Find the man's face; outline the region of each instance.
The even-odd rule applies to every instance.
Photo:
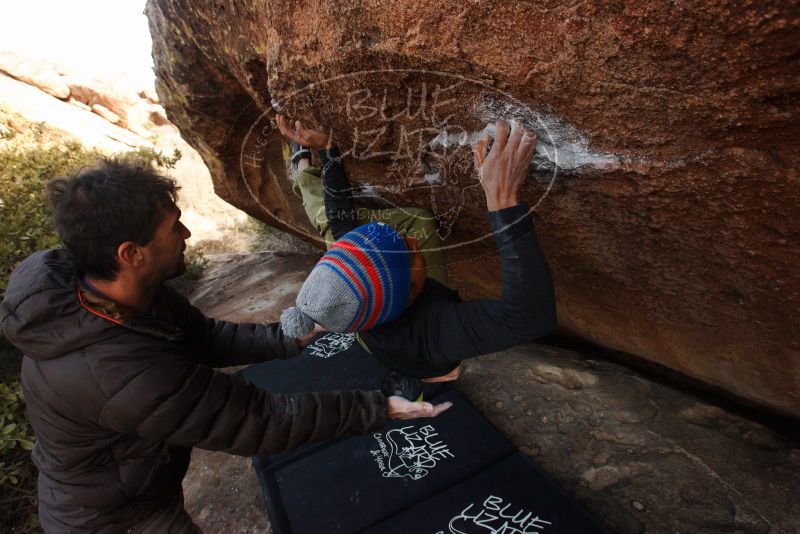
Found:
[[[181,211],[175,206],[171,205],[166,209],[162,211],[161,219],[156,229],[153,240],[141,249],[147,258],[147,275],[151,280],[160,282],[182,275],[186,268],[184,258],[185,242],[191,235],[190,231],[180,222]]]

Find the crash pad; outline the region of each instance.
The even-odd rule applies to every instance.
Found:
[[[436,418],[389,422],[382,430],[367,435],[332,440],[273,455],[253,458],[272,531],[276,534],[415,532],[445,533],[470,532],[502,532],[506,534],[593,532],[608,532],[528,458],[523,455],[458,392],[444,384],[424,384],[424,398],[435,403],[450,401],[454,406]],[[323,334],[314,339],[298,357],[253,365],[241,371],[243,379],[273,393],[293,393],[347,389],[377,389],[388,371],[360,345],[353,334]]]
[[[328,391],[342,389],[378,389],[382,379],[389,371],[375,358],[363,349],[352,333],[328,333],[318,336],[296,357],[280,360],[272,360],[247,367],[242,374],[245,380],[273,393],[295,393],[315,391]]]
[[[305,392],[356,389],[368,390],[379,389],[382,380],[389,370],[363,348],[352,333],[325,333],[317,336],[306,346],[301,354],[292,358],[273,360],[249,366],[240,373],[244,380],[272,393],[292,394]],[[321,444],[312,444],[294,450],[263,457],[255,457],[252,462],[257,470],[277,462],[285,461],[311,448],[319,448]],[[445,383],[422,384],[423,398],[428,399],[447,388]]]
[[[359,532],[391,517],[490,467],[516,452],[515,447],[487,421],[454,389],[436,395],[432,402],[453,402],[453,407],[435,419],[393,420],[382,431],[341,440],[260,471],[266,490],[272,528],[275,533],[346,533]]]
[[[493,466],[393,517],[367,530],[365,534],[407,534],[413,532],[425,532],[441,534],[486,533],[519,534],[537,533],[550,534],[598,534],[611,532],[585,510],[564,490],[525,455],[518,452]]]

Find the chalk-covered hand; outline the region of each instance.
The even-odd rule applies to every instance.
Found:
[[[496,124],[495,139],[490,151],[488,147],[490,139],[487,132],[474,148],[475,166],[486,195],[488,211],[493,211],[513,206],[518,203],[518,192],[528,173],[529,165],[535,151],[537,137],[514,120],[510,126],[505,120],[498,120]]]
[[[445,402],[440,404],[434,405],[428,402],[413,402],[399,396],[391,396],[387,398],[387,410],[389,419],[412,419],[424,417],[433,417],[437,416],[448,409],[452,406],[452,402]]]
[[[322,129],[308,128],[303,125],[301,121],[297,120],[293,124],[283,115],[277,115],[277,125],[282,135],[289,140],[315,150],[320,150],[330,148],[333,138],[331,133],[325,133]]]

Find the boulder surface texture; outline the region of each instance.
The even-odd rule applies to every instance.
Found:
[[[146,9],[153,39],[158,94],[170,118],[208,163],[219,196],[261,220],[314,241],[315,235],[287,179],[280,141],[273,124],[276,111],[333,129],[364,204],[427,206],[438,220],[453,284],[469,296],[494,294],[500,274],[484,215],[485,204],[472,164],[470,147],[492,120],[516,118],[536,132],[540,142],[523,195],[531,207],[556,284],[560,325],[603,346],[640,356],[784,413],[800,416],[800,120],[800,4],[797,0],[656,2],[542,1],[360,1],[287,3],[270,0],[199,4],[188,0],[150,0]]]

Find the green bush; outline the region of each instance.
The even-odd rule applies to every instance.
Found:
[[[186,269],[184,273],[184,277],[190,280],[199,280],[208,266],[209,262],[204,253],[200,249],[192,248],[186,251],[184,260],[185,260]]]
[[[59,242],[48,223],[49,213],[44,191],[48,181],[56,177],[73,175],[82,169],[96,164],[103,154],[96,150],[86,148],[74,139],[43,144],[40,140],[44,130],[43,125],[33,123],[24,134],[14,134],[0,141],[0,233],[4,238],[0,243],[0,294],[4,293],[9,275],[17,263],[35,251],[57,246]],[[117,156],[134,159],[165,168],[173,168],[182,155],[177,148],[172,156],[167,156],[154,148],[139,148]],[[0,125],[9,114],[0,109]]]
[[[180,149],[175,148],[171,156],[167,156],[157,149],[149,147],[138,147],[133,150],[124,154],[124,157],[146,162],[166,169],[173,169],[182,156]]]
[[[38,123],[30,123],[21,117],[0,108],[0,235],[4,236],[0,242],[0,299],[4,295],[10,273],[19,262],[33,252],[59,245],[59,240],[49,225],[49,209],[44,193],[47,183],[53,178],[73,175],[82,169],[94,165],[103,154]],[[34,440],[24,414],[24,399],[18,375],[22,355],[0,335],[0,532],[29,532],[39,530],[36,515],[36,471],[28,455]],[[141,148],[115,157],[138,160],[145,164],[172,168],[182,155],[176,150],[170,157],[153,148]],[[204,257],[194,261],[193,269],[204,268]]]
[[[33,447],[33,436],[24,415],[24,403],[21,385],[17,379],[9,379],[7,383],[0,383],[0,499],[3,511],[0,515],[0,529],[4,532],[29,532],[38,530],[36,488],[36,471],[30,460],[29,452]]]
[[[30,451],[33,447],[33,441],[26,421],[19,422],[20,417],[23,416],[24,406],[22,388],[18,380],[13,380],[10,386],[6,384],[0,384],[0,451],[8,451],[17,447]],[[0,472],[0,484],[10,482],[14,485],[18,483],[19,474],[13,471]]]
[[[251,216],[248,216],[248,229],[257,236],[261,239],[267,238],[271,236],[275,233],[275,228],[272,226],[262,221]]]
[[[49,213],[43,191],[50,178],[71,174],[95,162],[101,154],[85,148],[73,140],[58,146],[31,147],[13,142],[18,136],[7,143],[0,143],[0,214],[0,232],[4,237],[0,244],[0,293],[5,291],[8,276],[18,262],[33,252],[58,245],[58,239],[48,224]]]

